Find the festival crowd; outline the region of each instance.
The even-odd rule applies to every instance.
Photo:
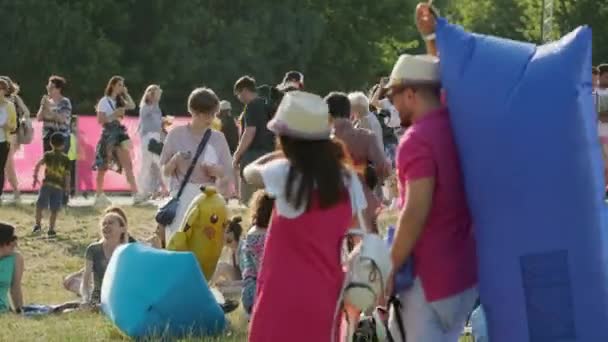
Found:
[[[439,64],[435,42],[435,17],[429,5],[419,4],[416,15],[417,26],[426,43],[428,55],[401,55],[389,77],[383,77],[369,92],[332,92],[323,97],[307,92],[302,72],[289,71],[277,87],[260,88],[253,77],[243,76],[234,83],[234,95],[245,107],[239,118],[233,116],[231,102],[219,99],[211,88],[195,88],[187,99],[190,122],[173,128],[172,118],[163,114],[160,108],[162,88],[150,84],[136,107],[121,76],[111,77],[96,107],[97,120],[103,128],[92,167],[97,172],[95,205],[106,209],[100,220],[100,240],[87,247],[83,269],[66,277],[63,286],[82,297],[80,301],[66,304],[62,309],[98,305],[104,273],[114,250],[120,245],[136,241],[129,234],[127,216],[104,195],[104,179],[107,172],[120,172],[126,177],[136,206],[154,197],[181,196],[173,224],[158,227],[157,236],[143,242],[162,249],[179,228],[189,206],[203,186],[215,186],[225,199],[236,198],[250,206],[251,226],[244,232],[237,217],[225,229],[224,245],[230,252],[230,260],[220,262],[209,282],[230,293],[231,288],[241,293],[242,306],[250,318],[249,341],[331,341],[336,322],[332,319],[345,277],[339,256],[343,238],[354,226],[365,227],[369,233],[379,233],[377,218],[382,211],[397,210],[399,214],[390,253],[394,270],[413,262],[414,282],[406,288],[393,288],[394,271],[386,282],[388,295],[397,294],[401,305],[392,307],[384,318],[395,341],[457,341],[469,316],[478,301],[475,241],[464,189],[459,160],[440,83]],[[41,233],[43,212],[50,211],[48,236],[55,236],[57,217],[74,189],[73,127],[75,123],[70,100],[63,95],[67,80],[52,75],[35,117],[43,123],[43,158],[36,164],[34,183],[38,183],[39,167],[46,166],[38,197],[34,233]],[[16,150],[31,139],[30,111],[19,96],[18,85],[7,77],[0,77],[0,183],[4,184],[5,174],[17,200],[20,195],[13,159]],[[0,312],[21,312],[24,306],[21,284],[25,259],[16,251],[17,239],[14,226],[4,222],[0,226]],[[593,83],[604,155],[608,158],[608,63],[593,68]],[[141,170],[136,174],[132,164],[130,138],[122,122],[126,112],[139,107]],[[378,306],[386,306],[388,298],[379,298]],[[197,154],[202,140],[206,143],[202,152]]]

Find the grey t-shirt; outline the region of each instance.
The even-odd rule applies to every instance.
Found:
[[[106,257],[104,252],[102,242],[96,242],[89,245],[86,250],[85,255],[86,260],[93,262],[93,285],[94,283],[93,291],[91,295],[91,302],[98,303],[100,302],[101,288],[102,283],[109,260]]]
[[[139,132],[142,137],[149,133],[160,133],[162,129],[162,112],[158,104],[153,105],[145,105],[140,108],[139,128]]]

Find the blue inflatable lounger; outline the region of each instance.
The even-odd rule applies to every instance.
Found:
[[[591,30],[586,27],[578,28],[557,42],[541,46],[467,32],[440,19],[437,26],[437,40],[440,59],[442,84],[445,90],[453,129],[462,165],[469,205],[473,216],[477,243],[481,300],[486,313],[490,340],[495,342],[608,342],[608,291],[606,250],[607,244],[602,163],[591,89]]]
[[[174,338],[189,336],[205,336],[221,334],[225,330],[226,323],[223,311],[217,303],[204,278],[197,261],[191,252],[174,252],[156,249],[137,243],[132,243],[118,248],[114,253],[108,266],[103,280],[101,302],[102,310],[119,329],[132,338],[158,336]]]

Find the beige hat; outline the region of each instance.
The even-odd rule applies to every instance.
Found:
[[[433,56],[427,55],[414,55],[403,54],[399,58],[394,67],[391,74],[386,88],[389,88],[401,85],[412,85],[435,84],[439,84],[440,82],[439,59]]]
[[[220,111],[230,110],[232,109],[231,104],[229,101],[223,100],[220,103]]]
[[[329,117],[329,110],[327,104],[320,96],[302,91],[292,91],[286,93],[281,102],[273,119],[268,124],[268,129],[278,135],[288,136],[297,138],[313,140],[329,139],[330,134]]]

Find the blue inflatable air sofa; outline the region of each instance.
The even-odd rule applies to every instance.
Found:
[[[591,90],[591,29],[580,27],[556,43],[539,46],[493,37],[468,33],[440,18],[437,29],[437,41],[441,64],[441,76],[451,114],[453,128],[461,159],[470,209],[474,219],[478,250],[481,300],[486,311],[491,342],[608,342],[608,291],[606,249],[607,245],[602,164]]]
[[[177,338],[185,336],[195,336],[216,335],[222,333],[226,325],[224,313],[210,291],[196,259],[192,253],[176,252],[155,249],[138,243],[120,246],[114,253],[105,273],[102,289],[102,310],[119,329],[131,337],[138,338],[154,336],[162,336],[166,338]]]

